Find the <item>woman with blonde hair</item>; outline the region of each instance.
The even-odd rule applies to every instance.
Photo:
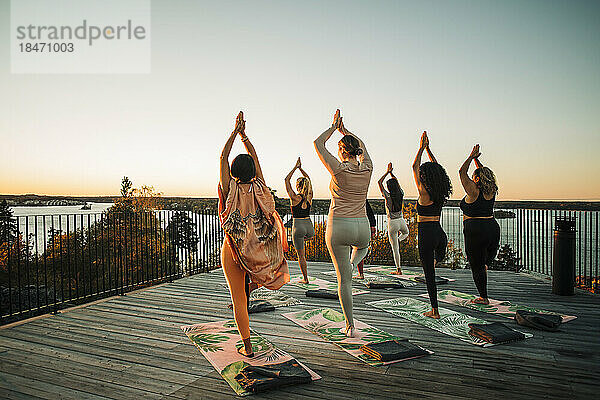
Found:
[[[352,265],[357,265],[367,254],[370,242],[370,229],[365,208],[367,193],[373,168],[371,160],[364,144],[360,139],[345,128],[338,109],[335,114],[332,126],[323,132],[314,142],[315,148],[320,159],[331,175],[330,190],[332,197],[326,229],[326,244],[336,271],[338,287],[338,295],[343,313],[346,321],[346,336],[353,337],[355,331],[352,313],[353,309],[352,298]],[[326,149],[326,143],[337,129],[345,136],[338,142],[338,159]]]
[[[248,274],[253,283],[273,290],[278,289],[290,280],[287,264],[283,254],[288,246],[282,221],[276,210],[273,196],[265,183],[261,167],[255,149],[245,133],[245,123],[241,110],[237,118],[235,128],[227,140],[220,157],[219,210],[220,221],[225,234],[221,252],[221,262],[232,300],[234,316],[243,344],[237,351],[244,356],[253,357],[252,345],[250,341],[250,334],[248,310],[248,298],[246,292],[246,275]],[[235,139],[239,134],[248,154],[240,154],[229,164],[228,158]]]
[[[466,196],[461,200],[460,207],[463,212],[463,230],[465,241],[465,250],[471,269],[474,282],[481,297],[472,300],[473,303],[484,304],[489,304],[487,289],[487,267],[495,258],[499,247],[500,235],[500,227],[493,215],[493,208],[498,188],[495,175],[490,168],[483,166],[479,160],[480,148],[478,144],[473,147],[471,153],[459,170],[459,174]],[[473,173],[472,178],[468,177],[468,170],[473,160],[477,167]]]
[[[299,265],[303,276],[301,283],[308,284],[307,264],[305,250],[305,239],[311,239],[315,234],[314,228],[310,217],[310,213],[313,196],[312,184],[308,175],[302,168],[300,156],[294,167],[285,178],[285,184],[287,192],[290,198],[292,218],[293,216],[292,233],[293,243],[297,253]],[[290,182],[295,170],[299,170],[303,176],[298,178],[296,182],[297,193],[294,191]]]

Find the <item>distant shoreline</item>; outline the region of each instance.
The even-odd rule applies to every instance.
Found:
[[[0,195],[0,201],[7,200],[9,206],[63,206],[83,205],[87,203],[113,203],[121,196],[56,196],[31,194],[19,195]],[[551,201],[529,200],[520,200],[516,201],[496,201],[495,209],[513,209],[517,208],[524,209],[582,210],[591,211],[600,211],[600,201]],[[217,210],[217,198],[173,197],[160,197],[156,199],[162,207],[169,209],[187,208]],[[326,210],[329,206],[330,199],[315,199],[314,204],[315,208]],[[368,200],[375,208],[383,208],[383,199],[377,198]],[[287,207],[289,203],[288,198],[277,198],[278,207]],[[458,207],[461,200],[449,200],[446,205],[452,207]],[[416,199],[406,199],[407,202],[414,202]]]

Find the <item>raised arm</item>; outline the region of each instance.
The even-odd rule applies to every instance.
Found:
[[[437,161],[431,150],[429,146],[429,140],[426,149],[428,155],[431,162],[437,163]]]
[[[470,165],[472,161],[477,159],[480,154],[479,150],[479,146],[478,144],[473,147],[472,151],[468,157],[461,166],[459,170],[459,176],[463,187],[467,195],[467,202],[471,202],[475,201],[479,193],[477,186],[473,180],[468,176],[468,172]]]
[[[328,151],[325,145],[327,141],[339,126],[341,122],[340,112],[338,108],[335,114],[334,119],[332,126],[325,131],[315,139],[314,143],[316,151],[320,159],[325,166],[332,175],[334,175],[339,172],[339,168],[341,164],[337,158]]]
[[[222,192],[225,198],[227,198],[231,176],[230,175],[230,168],[228,159],[234,142],[238,133],[243,132],[245,122],[243,120],[243,113],[240,111],[236,120],[236,124],[234,130],[226,142],[221,154],[220,159],[220,184]]]
[[[425,149],[428,145],[428,140],[427,133],[423,132],[421,139],[420,146],[412,166],[413,170],[414,179],[420,196],[424,194],[428,194],[425,188],[420,179],[419,170],[420,164],[421,166],[421,161],[422,155]]]
[[[474,157],[474,161],[477,168],[482,168],[483,166],[483,165],[480,161],[478,157],[480,156],[478,155],[475,159]]]
[[[308,179],[310,179],[309,175],[307,174],[301,166],[301,164],[298,168],[299,170],[302,174],[302,175]]]
[[[311,182],[311,185],[310,190],[307,196],[307,201],[312,204],[313,195],[312,184]],[[309,176],[304,170],[301,165],[298,168],[299,170],[305,178],[309,180],[310,183],[310,178]],[[300,161],[300,158],[299,159]]]
[[[392,163],[388,163],[388,168],[384,175],[378,180],[378,184],[381,194],[384,195],[385,191],[385,189],[383,185],[383,182],[385,178],[388,174],[391,174],[393,177],[392,170]]]
[[[297,200],[298,196],[293,189],[293,188],[290,181],[295,171],[295,170],[299,168],[300,159],[299,157],[295,165],[285,178],[285,182],[286,190],[289,196],[291,201]]]
[[[264,178],[260,164],[256,151],[254,147],[247,136],[244,134],[245,135],[241,135],[241,139],[244,146],[249,155],[253,158],[255,165],[256,173],[256,177],[257,177],[264,181]]]

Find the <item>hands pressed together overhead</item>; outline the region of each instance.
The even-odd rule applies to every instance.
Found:
[[[420,144],[421,149],[425,149],[429,147],[429,139],[425,130],[422,134]]]
[[[236,123],[235,125],[234,132],[237,136],[238,133],[243,140],[246,137],[245,130],[245,124],[246,122],[243,117],[243,113],[244,112],[240,111],[236,119]]]
[[[336,129],[341,133],[345,135],[349,134],[343,123],[343,117],[341,117],[341,113],[339,109],[337,109],[334,115],[334,117],[332,127]]]
[[[476,144],[473,148],[471,152],[469,157],[472,159],[476,159],[477,158],[481,155],[480,150],[480,145],[478,144]]]

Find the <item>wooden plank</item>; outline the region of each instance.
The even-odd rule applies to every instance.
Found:
[[[582,398],[595,394],[595,384],[599,377],[600,334],[597,328],[600,317],[600,297],[586,294],[565,298],[551,295],[548,285],[514,273],[492,271],[489,275],[490,290],[494,297],[532,306],[575,315],[580,318],[565,325],[560,333],[534,332],[535,337],[526,341],[487,349],[479,348],[372,308],[365,302],[402,296],[416,296],[425,292],[424,284],[403,290],[377,291],[354,297],[354,314],[356,318],[394,334],[406,337],[434,351],[432,356],[379,368],[369,367],[309,332],[280,317],[283,312],[318,307],[340,308],[338,301],[305,298],[303,290],[287,285],[282,290],[307,304],[278,309],[276,312],[251,315],[251,327],[324,376],[321,381],[282,389],[255,397],[268,399],[369,398],[378,399],[408,397],[462,399],[507,396],[511,398],[564,397]],[[0,359],[4,367],[19,358],[25,367],[0,369],[0,388],[9,397],[37,396],[43,398],[55,398],[59,392],[68,396],[98,394],[114,398],[119,389],[141,398],[157,396],[173,399],[196,398],[236,398],[229,387],[179,329],[181,325],[232,317],[232,311],[226,308],[230,298],[221,271],[184,278],[184,279],[77,308],[68,312],[31,321],[0,331]],[[467,292],[475,291],[469,271],[441,270],[440,274],[458,280],[451,285],[440,287]],[[508,319],[448,304],[451,309],[488,320],[513,324]],[[330,264],[309,263],[309,275],[333,269]],[[15,391],[9,384],[29,382],[33,384],[26,389]],[[46,368],[45,374],[35,377],[31,371]],[[321,275],[325,279],[333,281],[333,276]]]

